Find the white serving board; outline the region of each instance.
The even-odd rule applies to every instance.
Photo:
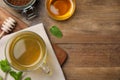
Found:
[[[44,40],[46,44],[48,53],[47,62],[47,63],[51,69],[52,73],[51,75],[47,75],[44,73],[39,69],[34,71],[28,72],[26,72],[28,73],[24,75],[27,77],[31,77],[32,80],[65,80],[65,78],[59,63],[58,62],[57,57],[56,59],[55,53],[52,47],[49,39],[45,31],[44,27],[42,23],[41,23],[39,24],[38,24],[34,26],[32,26],[30,27],[19,31],[3,37],[4,38],[0,39],[0,60],[5,59],[5,48],[6,44],[10,37],[16,34],[17,33],[24,31],[32,31],[36,33],[41,36]],[[4,77],[5,74],[0,70],[0,75]],[[13,78],[9,76],[8,77],[9,79],[7,80],[13,80]]]

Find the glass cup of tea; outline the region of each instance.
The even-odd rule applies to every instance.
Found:
[[[17,70],[20,71],[32,71],[37,69],[40,68],[46,73],[48,73],[46,74],[50,73],[50,69],[46,63],[47,51],[45,43],[43,39],[37,34],[33,32],[29,31],[22,31],[24,32],[20,32],[12,36],[8,42],[6,46],[5,51],[6,58],[11,66],[12,67]]]
[[[49,16],[52,18],[56,20],[65,20],[71,17],[73,14],[75,10],[76,4],[75,5],[75,0],[46,0],[45,4],[46,10]]]
[[[34,5],[36,1],[37,0],[3,0],[7,5],[16,10],[22,13],[26,18],[27,19],[29,20],[37,16],[37,13],[35,7],[34,9]]]

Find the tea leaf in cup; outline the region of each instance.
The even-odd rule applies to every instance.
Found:
[[[12,69],[11,68],[7,60],[1,60],[0,63],[0,67],[3,72],[8,72]]]
[[[52,26],[50,29],[51,34],[57,37],[58,38],[62,38],[63,36],[63,35],[60,29],[56,26]]]
[[[27,77],[23,80],[31,80],[31,78],[29,77]]]
[[[23,72],[20,72],[10,71],[10,75],[16,80],[21,80]]]

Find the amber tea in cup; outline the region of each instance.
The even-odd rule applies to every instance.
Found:
[[[49,15],[49,16],[56,20],[65,20],[72,16],[75,10],[75,0],[46,0],[46,5],[45,3],[47,12]]]
[[[40,68],[42,68],[47,74],[49,71],[48,66],[44,64],[44,63],[46,59],[47,52],[45,43],[41,37],[37,34],[33,32],[27,31],[23,31],[25,32],[21,32],[14,35],[8,42],[6,48],[6,57],[11,66],[16,69],[20,71],[29,71],[34,70]]]

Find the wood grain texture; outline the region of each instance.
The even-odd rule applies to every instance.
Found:
[[[67,62],[65,66],[68,67],[120,67],[120,44],[105,44],[99,43],[101,44],[95,44],[97,43],[93,44],[84,43],[82,44],[59,44],[59,46],[63,48],[68,54],[68,58]]]
[[[56,21],[50,18],[46,12],[45,7],[45,1],[39,0],[41,2],[39,3],[38,4],[38,12],[40,17],[37,18],[32,21],[32,24],[35,24],[39,22],[43,22],[46,27],[47,31],[50,36],[51,40],[55,42],[56,43],[115,43],[120,41],[120,35],[119,37],[120,31],[120,14],[120,1],[118,0],[83,0],[76,0],[76,10],[73,16],[69,19],[65,21]],[[58,39],[50,35],[49,28],[53,25],[57,25],[62,31],[64,36],[62,39]]]
[[[66,80],[119,80],[120,78],[120,48],[120,44],[110,44],[106,43],[108,44],[101,43],[97,44],[97,43],[92,44],[90,43],[83,43],[81,44],[59,44],[59,46],[63,48],[68,54],[68,59],[66,63],[63,67],[63,70],[66,76]]]
[[[86,67],[82,68],[78,67],[78,68],[71,67],[67,67],[65,68],[64,69],[65,73],[66,71],[66,76],[67,76],[66,80],[120,80],[120,76],[119,78],[120,72],[120,68],[116,67],[111,67],[107,68],[101,67],[97,68],[99,67]]]
[[[36,18],[30,21],[25,21],[30,25],[34,25],[41,22],[45,25],[46,31],[47,31],[52,42],[56,43],[63,49],[68,53],[68,58],[67,62],[63,66],[64,73],[66,77],[66,80],[120,80],[120,0],[76,0],[76,10],[73,16],[69,19],[65,21],[56,21],[50,18],[46,12],[45,7],[45,0],[36,0],[38,1],[37,6],[37,8],[39,16]],[[50,34],[49,30],[52,25],[57,25],[62,31],[64,36],[62,39],[58,39]],[[21,17],[17,12],[13,11],[11,11],[14,15],[19,15],[18,17],[24,19],[24,17]],[[1,6],[3,6],[7,7],[2,1]]]

